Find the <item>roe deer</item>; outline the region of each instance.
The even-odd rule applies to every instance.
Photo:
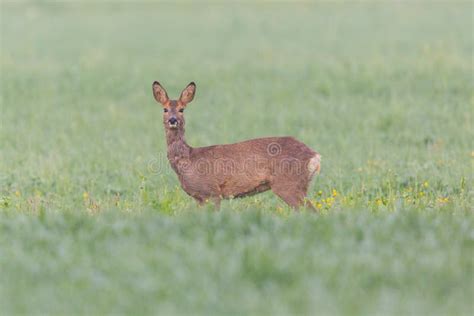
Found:
[[[321,156],[301,142],[291,137],[275,137],[261,138],[244,141],[240,143],[194,148],[187,144],[184,137],[184,131],[185,122],[183,113],[188,103],[193,100],[196,89],[195,83],[191,82],[182,92],[178,100],[170,100],[165,89],[156,81],[152,84],[155,100],[162,104],[164,112],[163,117],[167,143],[167,156],[172,167],[177,174],[183,190],[200,204],[210,200],[219,208],[221,199],[227,199],[247,196],[266,191],[270,189],[291,207],[295,209],[303,205],[315,210],[314,206],[306,199],[308,186],[315,173],[319,172]]]

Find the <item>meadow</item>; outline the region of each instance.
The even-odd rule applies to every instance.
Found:
[[[75,2],[58,4],[40,2],[1,2],[0,241],[0,315],[38,314],[289,315],[471,315],[473,308],[474,287],[473,144],[473,5],[469,2],[396,2],[267,4],[263,3],[202,4]],[[309,197],[320,213],[294,212],[271,193],[224,202],[217,213],[212,206],[199,207],[184,193],[167,161],[161,106],[154,101],[150,84],[158,79],[175,98],[189,81],[197,82],[197,95],[186,111],[186,140],[196,147],[266,136],[294,136],[323,155],[321,174],[314,180]]]

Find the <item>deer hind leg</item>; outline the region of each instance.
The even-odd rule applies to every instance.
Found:
[[[303,205],[304,203],[305,192],[293,184],[284,183],[282,184],[278,182],[271,185],[271,190],[292,208],[297,209]]]
[[[312,201],[310,201],[307,199],[305,199],[305,207],[315,212],[319,212],[318,211],[311,202]]]
[[[291,185],[285,184],[278,184],[276,183],[271,186],[272,191],[291,207],[296,210],[303,206],[313,211],[317,212],[317,210],[310,201],[306,199],[307,191],[307,184],[300,185],[290,184]]]
[[[291,207],[296,210],[304,204],[304,195],[299,192],[294,192],[296,191],[287,188],[283,188],[277,187],[276,188],[272,187],[272,191]]]

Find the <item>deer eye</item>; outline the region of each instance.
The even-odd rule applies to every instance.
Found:
[[[179,112],[183,113],[184,112],[184,108],[180,108],[182,109],[179,109]]]
[[[168,110],[167,108],[164,108],[164,111],[165,113],[169,111]]]

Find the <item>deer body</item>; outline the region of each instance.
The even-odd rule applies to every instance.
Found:
[[[314,209],[310,202],[305,200],[309,184],[315,173],[319,172],[321,156],[304,144],[291,137],[271,137],[254,139],[232,144],[193,148],[186,143],[184,136],[184,118],[182,114],[186,105],[194,98],[195,86],[192,82],[182,93],[180,99],[176,101],[169,101],[166,92],[157,81],[153,85],[154,96],[164,107],[164,122],[168,148],[167,153],[170,164],[177,175],[184,191],[191,196],[200,204],[209,200],[215,202],[218,207],[222,199],[227,199],[247,196],[271,190],[289,205],[295,208],[304,205]]]

